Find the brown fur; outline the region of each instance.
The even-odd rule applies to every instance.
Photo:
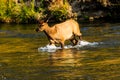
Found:
[[[60,43],[62,48],[64,48],[64,42],[67,40],[71,40],[71,42],[75,45],[76,45],[78,41],[75,37],[76,36],[78,36],[81,41],[81,36],[82,34],[80,32],[79,25],[75,20],[71,19],[68,20],[62,23],[56,24],[54,26],[50,27],[49,28],[48,24],[43,22],[39,24],[39,28],[36,29],[36,31],[44,31],[47,36],[49,41],[50,41],[50,45],[55,45],[55,43]]]

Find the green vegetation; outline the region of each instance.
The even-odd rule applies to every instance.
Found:
[[[70,6],[69,3],[65,2],[64,1],[64,5],[59,6],[58,4],[50,5],[50,7],[48,8],[52,17],[54,17],[54,20],[58,21],[67,20],[65,19],[70,18],[71,14],[72,13],[69,13]]]
[[[35,9],[36,5],[35,7],[34,2],[35,0],[30,1],[30,3],[27,3],[27,1],[20,0],[22,1],[19,3],[15,3],[14,0],[10,0],[6,1],[2,0],[0,2],[0,22],[13,23],[34,23],[41,19],[45,18],[47,15],[51,14],[51,16],[52,16],[57,20],[58,18],[58,21],[62,20],[67,18],[68,14],[67,10],[69,6],[68,7],[68,3],[65,3],[65,5],[61,6],[58,5],[58,7],[56,3],[56,5],[50,5],[48,10],[48,8],[46,8],[45,2],[46,1],[42,0],[39,2],[41,4],[36,8]],[[45,12],[49,12],[49,14],[47,13]]]
[[[107,0],[92,0],[88,1],[86,0],[82,1],[73,0],[75,1],[69,0],[0,0],[0,22],[11,23],[36,23],[38,20],[43,19],[45,20],[47,17],[47,20],[50,16],[52,19],[50,20],[57,21],[62,21],[72,17],[76,18],[76,17],[83,20],[89,20],[90,17],[93,17],[93,19],[104,17],[105,20],[111,20],[108,18],[113,18],[117,20],[119,20],[119,7],[120,7],[119,3],[120,1],[116,0],[117,1]],[[116,19],[117,17],[118,19]]]
[[[35,11],[34,8],[34,3],[33,5],[34,1],[33,3],[34,0],[32,0],[31,4],[29,5],[31,6],[27,6],[24,2],[22,2],[19,4],[17,4],[10,0],[6,1],[2,1],[2,0],[0,2],[0,22],[15,23],[31,23],[31,22],[35,23],[36,19],[37,21],[38,19],[43,17],[42,12],[40,14],[39,10]]]

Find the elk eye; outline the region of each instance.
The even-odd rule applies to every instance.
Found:
[[[44,26],[44,24],[41,24],[41,26]]]
[[[43,25],[39,24],[39,27]]]

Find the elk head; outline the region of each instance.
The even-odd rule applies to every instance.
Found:
[[[38,28],[36,28],[36,32],[43,31],[45,30],[48,25],[46,21],[45,23],[42,19],[40,22],[39,20]]]
[[[42,31],[43,31],[47,28],[45,27],[48,27],[48,22],[51,17],[52,16],[48,17],[47,19],[38,21],[38,28],[36,30],[37,32]]]

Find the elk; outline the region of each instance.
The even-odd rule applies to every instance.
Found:
[[[50,45],[55,45],[56,43],[61,44],[61,48],[64,49],[64,45],[66,40],[70,40],[73,44],[73,45],[77,45],[78,41],[83,39],[82,38],[81,35],[82,37],[82,35],[80,31],[79,25],[75,20],[71,19],[70,19],[68,20],[67,20],[64,22],[56,24],[55,25],[50,27],[47,22],[41,21],[39,22],[39,26],[36,30],[37,32],[41,31],[45,31],[44,32],[46,35],[50,43]],[[77,35],[79,38],[79,40],[76,39]]]

